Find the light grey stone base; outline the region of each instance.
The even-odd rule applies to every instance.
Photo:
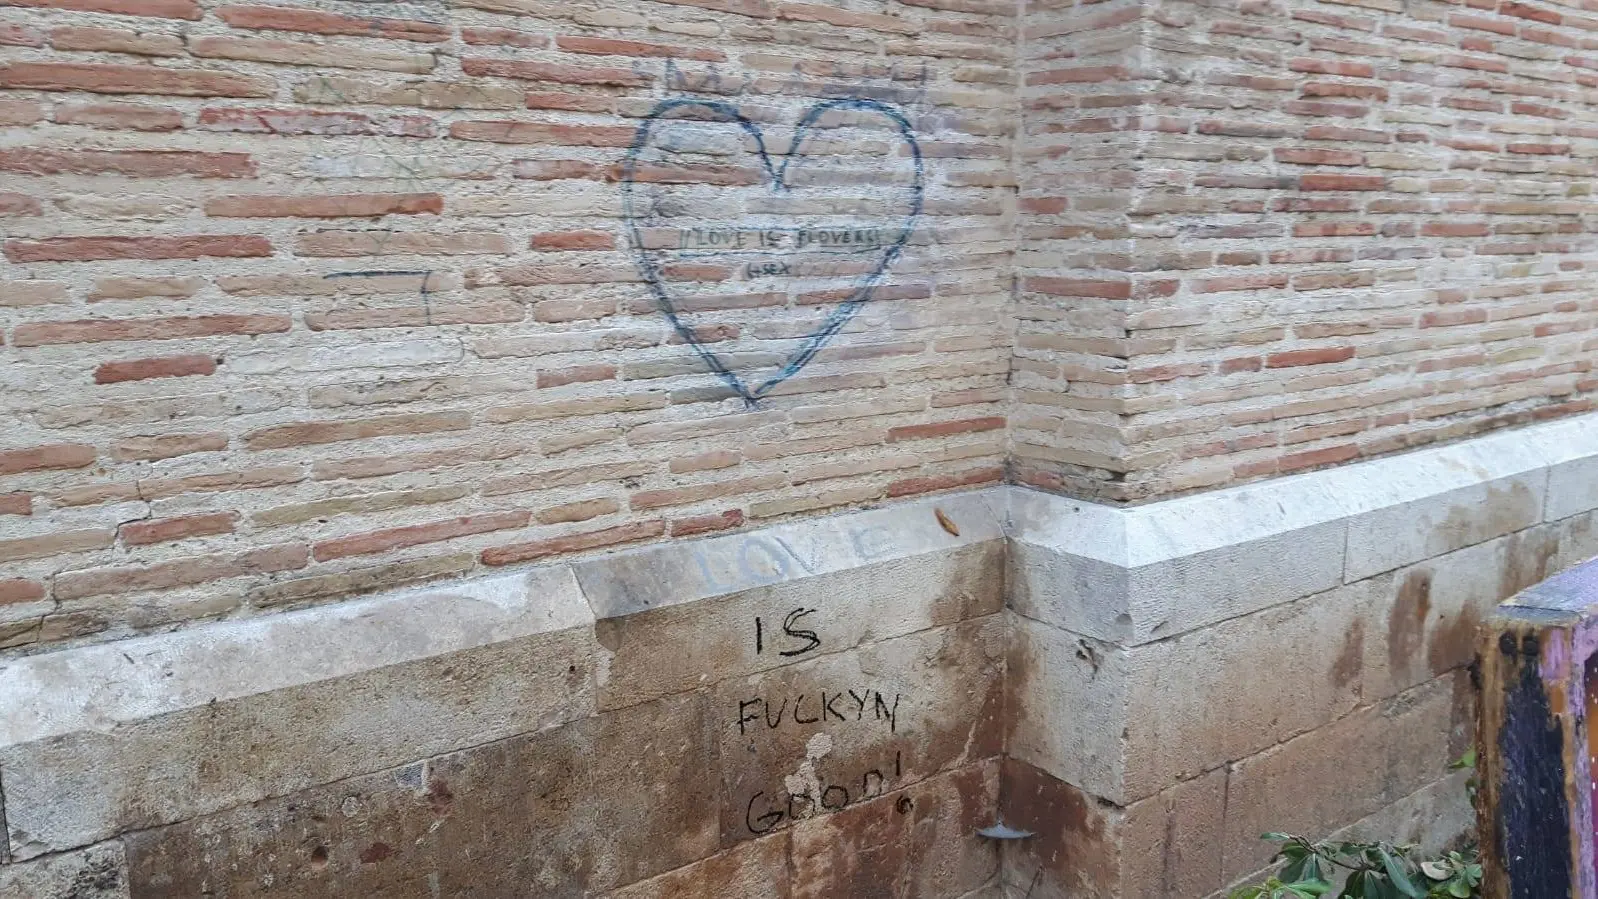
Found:
[[[1043,895],[1202,897],[1258,869],[1270,856],[1259,831],[1353,825],[1451,828],[1446,761],[1463,751],[1472,711],[1467,677],[1475,623],[1498,600],[1598,550],[1598,417],[1587,416],[1385,459],[1120,510],[1008,486],[588,558],[274,615],[0,662],[0,786],[7,832],[0,895],[428,896],[470,868],[482,884],[544,878],[550,895],[683,895],[724,878],[759,883],[766,865],[782,868],[782,895],[845,895],[878,883],[923,896],[997,895],[1023,878]],[[1001,813],[1041,835],[1001,850],[972,832]],[[885,859],[869,870],[804,861],[840,841]],[[500,858],[507,845],[546,845],[536,860]],[[884,849],[901,830],[909,849]]]

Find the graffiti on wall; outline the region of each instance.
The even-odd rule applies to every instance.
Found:
[[[743,694],[728,694],[737,701],[727,709],[736,741],[755,763],[734,795],[741,817],[733,826],[755,837],[779,827],[881,797],[903,782],[905,770],[905,744],[898,740],[905,697],[897,688],[871,681],[884,676],[879,672],[860,683],[829,684],[814,669],[791,680],[777,680],[769,692],[757,687]],[[799,660],[825,651],[825,614],[814,608],[798,605],[780,613],[754,616],[752,639],[756,656],[773,655],[786,660]],[[794,761],[788,754],[803,747],[803,757]],[[908,805],[896,809],[908,813]]]
[[[677,98],[659,102],[639,126],[622,168],[623,208],[637,265],[658,306],[677,333],[736,394],[751,404],[810,363],[869,300],[907,246],[923,208],[925,175],[921,150],[906,116],[896,107],[874,99],[831,99],[814,104],[800,117],[782,151],[772,147],[765,129],[732,105],[719,101]],[[780,309],[785,320],[772,322],[768,337],[788,344],[778,358],[741,359],[720,353],[714,343],[741,310]]]

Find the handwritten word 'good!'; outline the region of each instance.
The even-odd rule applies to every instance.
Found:
[[[898,780],[902,775],[901,753],[896,751],[891,778],[885,775],[881,769],[875,768],[865,771],[860,778],[858,792],[851,793],[847,785],[835,783],[822,785],[818,783],[819,796],[809,788],[770,796],[763,791],[752,794],[746,806],[746,826],[752,834],[768,833],[786,820],[797,821],[825,811],[838,811],[854,803],[883,796],[891,780]],[[900,814],[907,814],[914,805],[908,797],[903,797],[895,807]]]
[[[891,242],[881,228],[803,228],[797,229],[688,228],[677,230],[677,250],[775,250],[780,249],[803,250],[833,249],[850,250],[880,250]]]
[[[896,732],[896,717],[901,695],[895,692],[890,703],[881,691],[868,688],[858,693],[853,688],[834,693],[822,689],[818,695],[801,693],[791,698],[784,696],[775,704],[759,696],[738,703],[737,722],[740,734],[744,735],[762,723],[769,729],[775,730],[787,722],[803,725],[831,722],[857,722],[869,719],[866,707],[870,707],[869,720],[886,722],[891,734]]]

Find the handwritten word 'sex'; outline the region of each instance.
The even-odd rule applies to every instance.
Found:
[[[795,657],[812,651],[820,646],[821,640],[815,631],[798,627],[801,619],[818,610],[800,607],[790,611],[784,618],[781,626],[783,636],[789,639],[790,648],[778,650],[782,657]],[[765,635],[763,619],[757,615],[755,619],[755,639],[757,656],[765,651]],[[803,641],[803,645],[792,647],[792,640]]]

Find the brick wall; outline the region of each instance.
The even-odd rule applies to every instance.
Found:
[[[284,606],[575,551],[739,527],[755,521],[1000,479],[1010,280],[1013,8],[980,0],[893,0],[850,5],[730,0],[577,4],[513,0],[404,4],[318,2],[299,6],[164,0],[19,0],[0,9],[0,206],[8,221],[0,266],[0,573],[0,647],[29,647]],[[737,255],[718,252],[713,232],[865,235],[866,247]],[[777,192],[752,141],[759,134],[786,180]],[[805,360],[806,339],[833,317],[840,332]],[[681,332],[657,311],[657,289],[678,306]],[[871,299],[852,319],[838,314],[866,285]],[[673,98],[691,102],[640,125]],[[634,256],[634,227],[650,256]]]
[[[1328,465],[1591,407],[1594,301],[1582,288],[1597,248],[1588,236],[1598,16],[1548,2],[1037,3],[931,0],[809,3],[756,0],[653,0],[585,5],[489,0],[443,5],[321,2],[300,7],[151,0],[18,0],[0,10],[0,206],[8,215],[0,284],[5,429],[0,440],[0,650],[292,605],[573,552],[741,527],[753,522],[1001,480],[1094,498],[1127,502]]]
[[[1032,305],[1079,314],[1083,321],[1018,338],[1016,453],[1026,483],[1115,500],[1133,500],[1334,464],[1592,407],[1595,303],[1588,284],[1598,253],[1592,232],[1598,20],[1584,3],[1401,0],[1165,3],[1117,17],[1107,2],[1029,16],[1024,53],[1028,142],[1041,142],[1023,172],[1021,205],[1050,239],[1070,240],[1023,293],[1022,320]],[[1089,174],[1117,150],[1116,196],[1061,197],[1041,155],[1045,136]],[[1134,17],[1134,46],[1119,51],[1114,22]],[[1056,49],[1056,33],[1096,19],[1101,24]]]

